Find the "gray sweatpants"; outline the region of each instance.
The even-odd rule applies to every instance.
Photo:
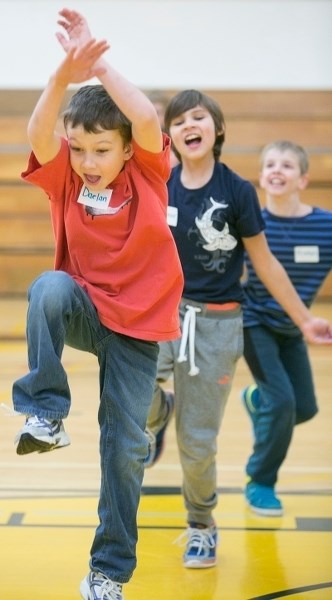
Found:
[[[216,463],[217,439],[235,371],[236,364],[243,351],[243,332],[241,307],[229,310],[207,310],[206,305],[182,299],[180,312],[183,334],[187,327],[184,322],[188,304],[195,311],[194,346],[194,367],[184,357],[183,347],[180,353],[181,340],[161,343],[158,362],[157,381],[154,397],[148,420],[148,428],[157,433],[163,426],[166,411],[164,394],[158,384],[167,381],[173,373],[174,380],[175,410],[176,433],[180,459],[183,472],[183,494],[189,522],[200,523],[209,526],[213,523],[212,512],[217,503],[217,486]],[[182,362],[178,362],[179,352],[182,356]],[[197,374],[188,374],[198,370]]]

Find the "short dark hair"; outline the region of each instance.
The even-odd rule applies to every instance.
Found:
[[[171,98],[166,108],[164,120],[165,120],[165,129],[169,134],[170,125],[173,120],[185,112],[199,105],[205,108],[210,113],[215,125],[216,140],[213,149],[213,154],[216,161],[218,161],[221,155],[222,149],[225,139],[225,120],[221,109],[218,103],[211,97],[199,91],[192,89],[188,89],[180,92]],[[175,147],[173,149],[174,153],[180,161],[181,158]]]
[[[74,127],[81,125],[87,133],[98,133],[100,129],[109,130],[118,129],[125,145],[132,140],[132,132],[131,123],[127,118],[120,110],[102,85],[88,85],[80,88],[72,97],[69,102],[67,107],[63,113],[63,120],[65,128],[69,124]]]

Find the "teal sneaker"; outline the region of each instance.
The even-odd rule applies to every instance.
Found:
[[[283,515],[283,507],[281,502],[275,494],[274,488],[259,484],[250,480],[246,486],[245,493],[246,500],[251,510],[257,514],[264,516],[269,516],[274,517]]]
[[[258,388],[256,384],[251,385],[246,387],[242,392],[241,396],[243,404],[248,414],[251,419],[254,427],[257,421],[257,413],[259,406],[259,392]]]

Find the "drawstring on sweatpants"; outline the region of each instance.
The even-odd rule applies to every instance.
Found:
[[[196,313],[201,312],[201,308],[188,305],[185,306],[186,311],[183,322],[182,338],[181,339],[179,353],[177,361],[180,362],[187,362],[186,348],[188,343],[189,347],[189,362],[190,366],[189,375],[194,376],[199,373],[199,369],[195,363],[195,341],[196,319]]]

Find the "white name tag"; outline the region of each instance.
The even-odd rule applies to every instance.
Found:
[[[77,202],[85,205],[92,208],[103,209],[107,209],[112,195],[112,189],[106,189],[99,191],[95,192],[90,190],[87,186],[83,185],[79,196]]]
[[[167,208],[167,222],[169,226],[177,226],[178,222],[178,209],[177,207],[169,206]]]
[[[296,246],[294,249],[294,259],[295,263],[319,263],[319,246]]]

